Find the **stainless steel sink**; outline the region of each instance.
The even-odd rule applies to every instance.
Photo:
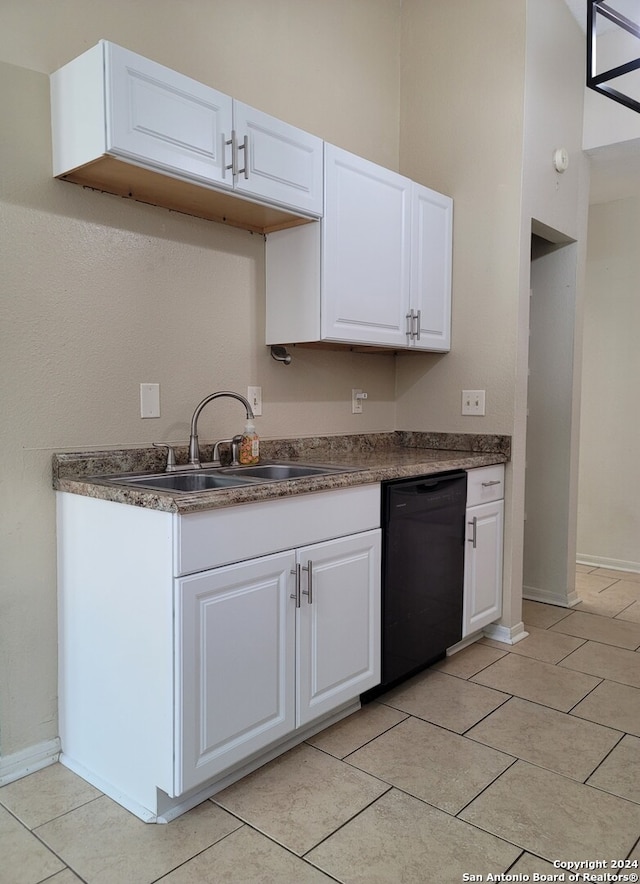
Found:
[[[225,467],[213,466],[195,470],[158,473],[132,473],[92,477],[98,480],[125,486],[182,493],[193,493],[294,479],[343,472],[349,468],[333,466],[273,462],[249,466]]]
[[[313,466],[300,464],[288,464],[274,463],[251,466],[229,467],[221,468],[225,475],[250,477],[263,480],[273,481],[323,475],[343,471],[340,467]]]
[[[218,472],[193,471],[186,473],[165,473],[157,475],[108,477],[108,481],[118,484],[160,490],[188,493],[215,490],[248,485],[256,483],[251,477],[243,478],[230,475],[222,475]]]

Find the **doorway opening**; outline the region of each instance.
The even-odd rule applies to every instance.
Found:
[[[576,312],[577,243],[534,222],[532,226],[527,410],[523,582],[523,597],[566,607],[579,602],[575,590],[576,523],[577,499],[577,464],[578,412],[574,387],[574,347]]]

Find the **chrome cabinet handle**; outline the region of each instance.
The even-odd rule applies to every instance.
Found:
[[[486,482],[482,482],[482,487],[489,487],[501,484],[501,480],[494,480]]]
[[[415,338],[416,340],[420,340],[421,310],[414,311],[412,307],[405,317],[407,321],[406,335],[410,338]]]
[[[307,596],[308,605],[313,603],[313,565],[312,560],[308,560],[307,565],[302,567],[302,570],[308,572],[308,579],[307,583],[308,589],[302,591],[302,594]]]
[[[413,331],[413,319],[414,317],[412,308],[409,313],[406,314],[407,325],[406,330],[406,334],[409,338],[413,337],[414,332]]]
[[[468,522],[469,525],[472,526],[472,537],[468,538],[468,542],[471,542],[474,549],[476,548],[477,544],[477,517],[473,517],[472,521]]]
[[[221,165],[222,179],[226,178],[226,171],[231,167],[226,164],[226,148],[231,142],[226,139],[224,131],[221,136],[222,152],[222,161]]]
[[[226,165],[225,164],[225,169],[231,171],[233,179],[237,176],[238,171],[237,164],[237,153],[238,147],[236,134],[235,130],[232,130],[231,135],[231,139],[225,141],[225,145],[231,145],[231,163]]]
[[[249,140],[247,135],[244,136],[242,145],[238,144],[236,131],[232,129],[231,139],[224,141],[225,146],[231,145],[231,163],[226,165],[224,170],[230,170],[234,179],[240,174],[243,173],[246,180],[249,176]],[[239,170],[238,163],[238,155],[240,150],[244,150],[244,167]]]
[[[236,144],[236,169],[235,174],[238,175],[243,172],[245,180],[249,178],[249,140],[246,134],[243,139],[243,144],[241,145]],[[241,170],[238,167],[237,155],[240,150],[244,150],[244,166]]]
[[[295,599],[296,604],[296,608],[300,608],[301,604],[301,565],[297,562],[295,569],[291,569],[290,573],[295,576],[295,592],[292,594],[290,594],[290,598]]]

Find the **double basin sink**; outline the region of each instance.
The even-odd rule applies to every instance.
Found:
[[[165,472],[157,474],[126,474],[99,477],[104,481],[120,485],[182,493],[192,493],[244,486],[252,484],[326,475],[348,471],[345,467],[272,462],[253,466],[205,467],[200,469],[187,471]]]

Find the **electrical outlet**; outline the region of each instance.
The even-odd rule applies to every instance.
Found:
[[[259,386],[247,386],[247,398],[251,406],[254,416],[258,417],[262,415],[262,388]]]
[[[141,418],[160,418],[160,395],[159,384],[155,383],[140,383],[140,410]]]
[[[485,415],[485,390],[462,390],[462,415]]]
[[[363,413],[363,401],[368,398],[368,394],[360,389],[352,389],[352,414],[359,414]]]

